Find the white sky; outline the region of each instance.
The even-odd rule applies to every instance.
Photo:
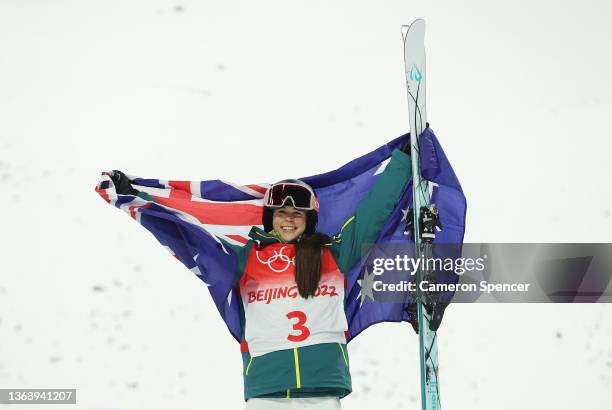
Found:
[[[420,17],[427,20],[428,116],[469,198],[466,241],[539,242],[612,242],[612,158],[611,4],[604,1],[421,2],[309,1],[36,1],[0,0],[0,201],[3,213],[0,282],[0,388],[78,388],[78,408],[153,409],[243,408],[239,349],[219,318],[205,287],[138,225],[100,199],[94,190],[100,171],[114,169],[149,178],[200,180],[218,178],[243,183],[270,181],[328,171],[408,131],[400,26]],[[610,305],[478,305],[453,305],[446,314],[440,336],[441,390],[444,409],[488,409],[600,407],[612,400],[612,334]],[[354,393],[342,402],[345,409],[418,408],[417,340],[408,325],[384,324],[369,329],[350,345]]]

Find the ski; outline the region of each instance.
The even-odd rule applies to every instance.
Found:
[[[413,188],[412,219],[412,235],[414,241],[415,257],[418,259],[431,257],[433,237],[433,230],[429,229],[432,218],[437,220],[437,212],[434,205],[430,203],[430,189],[428,181],[421,179],[419,159],[419,137],[427,125],[426,106],[426,62],[424,45],[425,27],[425,20],[418,19],[408,26],[402,26],[402,34],[404,46],[404,59],[409,112]],[[422,410],[437,410],[441,408],[439,394],[437,332],[430,329],[429,324],[431,317],[424,306],[430,296],[421,292],[417,286],[416,300],[417,306],[419,346],[421,391],[421,402]],[[431,274],[431,273],[418,268],[416,275],[417,285]]]

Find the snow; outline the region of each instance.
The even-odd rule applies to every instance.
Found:
[[[188,180],[217,178],[242,183],[263,182],[328,171],[408,130],[400,26],[418,17],[427,19],[428,117],[457,172],[468,198],[467,242],[612,242],[611,202],[612,72],[610,2],[518,1],[504,3],[470,0],[439,5],[390,0],[383,4],[348,1],[325,2],[241,1],[2,1],[0,5],[0,199],[3,211],[0,283],[0,388],[77,388],[78,409],[154,409],[239,408],[243,407],[241,365],[238,347],[221,322],[204,285],[162,248],[151,235],[100,199],[93,189],[102,170],[119,169],[137,176]],[[452,306],[446,313],[439,336],[442,405],[451,409],[579,408],[600,406],[612,400],[612,329],[609,305],[478,304]],[[366,331],[349,346],[354,392],[342,402],[345,409],[387,408],[414,409],[419,407],[417,340],[408,324],[380,324]]]

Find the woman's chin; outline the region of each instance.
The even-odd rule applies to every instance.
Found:
[[[281,233],[281,240],[282,238],[283,242],[287,242],[286,243],[294,241],[296,238],[297,240],[297,235],[282,235]]]

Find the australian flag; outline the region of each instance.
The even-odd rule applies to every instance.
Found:
[[[204,282],[231,334],[239,341],[241,328],[238,291],[233,286],[237,262],[237,258],[231,247],[224,244],[242,245],[248,241],[247,235],[252,226],[262,226],[262,199],[269,184],[238,185],[222,180],[186,181],[147,179],[128,175],[134,187],[152,196],[158,202],[151,202],[137,196],[117,194],[109,175],[104,171],[95,191],[108,203],[126,212],[155,236],[168,251]],[[300,178],[314,188],[320,200],[318,231],[333,236],[354,212],[389,162],[393,149],[402,147],[409,141],[409,134],[405,134],[331,172]],[[433,187],[431,202],[437,205],[443,230],[437,233],[435,243],[462,243],[465,229],[466,200],[458,180],[437,139],[432,130],[427,127],[419,139],[421,174]],[[373,300],[363,301],[360,286],[361,266],[356,266],[347,276],[345,310],[349,326],[348,341],[372,324],[385,321],[393,322],[408,321],[409,317],[405,310],[407,306],[401,303],[384,303]],[[383,228],[377,242],[404,241],[409,244],[411,240],[404,232],[406,225],[406,209],[412,205],[412,184],[409,183],[397,206]]]

